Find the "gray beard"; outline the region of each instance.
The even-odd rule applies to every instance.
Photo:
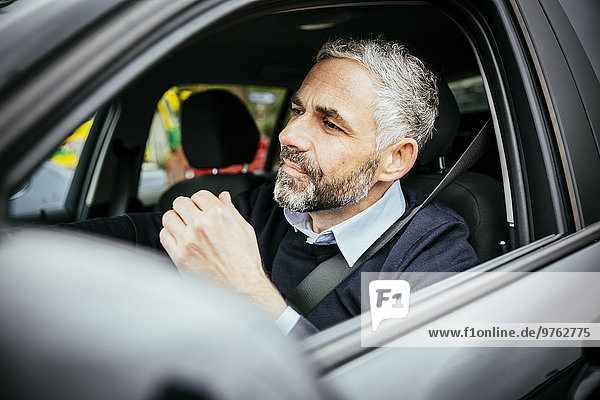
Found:
[[[325,177],[321,169],[302,153],[283,146],[281,156],[295,163],[306,172],[306,176],[296,177],[284,172],[280,165],[275,184],[274,197],[275,201],[281,206],[297,212],[313,212],[333,209],[357,203],[366,197],[373,186],[375,173],[379,164],[379,158],[374,156],[348,175],[341,177]]]

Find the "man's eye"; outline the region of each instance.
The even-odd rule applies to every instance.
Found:
[[[295,115],[300,115],[302,114],[302,110],[298,108],[292,108],[291,111],[292,114]]]
[[[331,122],[327,120],[324,120],[324,122],[325,126],[329,129],[341,131],[341,130],[338,126]]]

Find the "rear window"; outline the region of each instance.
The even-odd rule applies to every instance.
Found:
[[[144,206],[150,206],[155,204],[162,193],[175,183],[198,175],[216,173],[238,173],[242,171],[256,171],[264,169],[265,160],[279,110],[282,107],[286,92],[283,88],[248,85],[214,84],[190,84],[173,87],[166,91],[158,103],[151,126],[145,152],[138,189],[138,198]],[[192,94],[213,89],[219,89],[229,91],[238,97],[246,106],[253,117],[261,136],[258,149],[254,160],[246,166],[238,165],[232,165],[225,168],[221,168],[216,171],[195,169],[190,167],[182,150],[181,145],[180,110],[183,103]]]
[[[463,114],[489,111],[489,108],[482,77],[479,75],[449,82],[448,85],[454,95],[459,107],[460,113]]]

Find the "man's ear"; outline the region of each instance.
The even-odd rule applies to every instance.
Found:
[[[416,161],[418,153],[418,143],[412,138],[405,137],[391,145],[382,152],[380,166],[379,181],[394,181],[402,177],[410,171]]]

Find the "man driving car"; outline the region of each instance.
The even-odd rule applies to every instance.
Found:
[[[399,179],[408,173],[415,163],[418,154],[432,133],[438,105],[436,77],[401,44],[380,39],[338,39],[324,43],[316,58],[316,62],[293,97],[291,119],[279,136],[282,162],[275,181],[232,198],[227,191],[217,196],[202,190],[189,197],[178,197],[164,215],[154,213],[129,215],[80,223],[78,227],[115,236],[165,250],[180,271],[213,279],[252,299],[272,316],[282,333],[303,336],[328,327],[360,313],[360,272],[463,271],[479,263],[474,251],[467,241],[470,232],[461,217],[449,208],[435,201],[420,210],[407,226],[304,316],[286,304],[286,298],[317,265],[340,253],[350,269],[361,256],[396,220],[407,214],[426,198],[424,193],[401,185]]]

